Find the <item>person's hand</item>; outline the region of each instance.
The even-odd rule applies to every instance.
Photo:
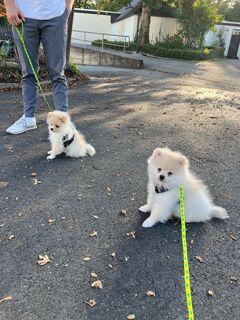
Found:
[[[7,17],[9,24],[13,26],[17,26],[26,20],[22,12],[18,9],[14,3],[13,3],[11,4],[6,5],[6,11]]]

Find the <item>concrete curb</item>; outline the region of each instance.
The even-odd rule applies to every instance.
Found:
[[[71,58],[71,59],[75,64],[84,65],[88,65],[116,67],[121,68],[138,69],[142,69],[144,65],[142,59],[134,58],[130,58],[120,54],[109,52],[105,52],[107,51],[102,52],[99,50],[91,48],[72,47]]]

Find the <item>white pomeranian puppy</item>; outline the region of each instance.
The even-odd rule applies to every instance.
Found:
[[[151,212],[150,217],[145,220],[142,226],[145,227],[151,227],[158,222],[165,223],[172,215],[180,218],[179,203],[179,189],[182,185],[184,193],[184,205],[186,222],[202,222],[207,221],[214,217],[222,219],[225,219],[229,217],[226,210],[224,208],[214,205],[206,186],[205,186],[201,180],[197,179],[189,169],[189,162],[187,158],[179,152],[174,152],[167,148],[156,148],[151,156],[148,160],[148,195],[147,204],[139,208],[140,211],[145,212]]]
[[[48,113],[47,120],[49,132],[49,138],[51,145],[51,150],[47,153],[50,155],[46,158],[49,160],[54,159],[58,155],[64,153],[70,157],[83,157],[87,155],[93,156],[96,152],[93,146],[92,146],[86,142],[84,136],[79,132],[77,130],[72,122],[70,117],[68,113],[60,111],[54,111]]]

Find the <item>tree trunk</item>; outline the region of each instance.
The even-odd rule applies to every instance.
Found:
[[[145,44],[149,44],[149,34],[150,24],[151,12],[151,8],[145,4],[143,2],[142,11],[140,25],[140,44],[142,48]]]
[[[68,21],[67,32],[67,36],[66,53],[66,62],[67,66],[69,64],[70,56],[71,42],[72,30],[74,14],[74,6],[69,16]]]

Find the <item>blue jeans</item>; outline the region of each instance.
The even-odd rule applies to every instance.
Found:
[[[42,43],[49,75],[52,83],[52,92],[55,109],[63,111],[67,111],[68,107],[68,88],[66,78],[64,74],[64,68],[66,61],[66,33],[68,13],[67,7],[65,11],[61,16],[46,20],[41,20],[26,18],[24,25],[24,41],[35,70],[38,70],[39,66],[39,49],[40,43]],[[13,28],[13,34],[18,56],[22,70],[22,93],[25,117],[33,117],[37,109],[38,101],[38,87],[34,75],[30,66],[15,28]],[[21,31],[21,24],[18,29]]]

